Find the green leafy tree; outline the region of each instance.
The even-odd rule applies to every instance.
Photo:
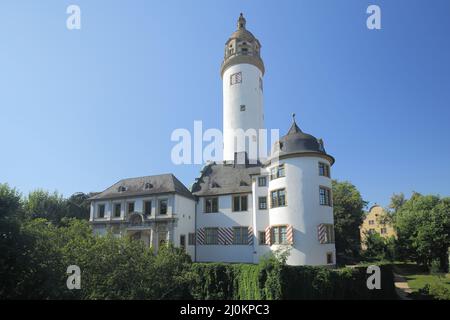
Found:
[[[396,225],[399,241],[409,257],[419,263],[429,267],[434,259],[439,259],[441,269],[445,271],[448,267],[447,251],[450,244],[450,198],[441,198],[431,195],[423,196],[415,192],[410,199],[403,204],[396,214]]]
[[[39,189],[38,190],[32,191],[25,200],[25,206],[26,217],[32,219],[39,218],[43,218],[57,225],[58,225],[63,217],[67,217],[68,213],[67,208],[67,202],[62,195],[58,194],[56,191],[53,193]]]
[[[363,200],[361,194],[354,185],[347,181],[341,182],[334,180],[332,182],[334,219],[336,251],[338,255],[342,257],[349,257],[353,258],[359,256],[360,246],[360,237],[359,228],[363,221],[364,217],[364,213],[363,209],[367,206],[367,202]]]

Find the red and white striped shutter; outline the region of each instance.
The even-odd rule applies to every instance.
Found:
[[[269,225],[267,228],[266,226],[265,233],[265,241],[266,245],[270,245],[272,244],[271,233],[271,228]]]
[[[319,243],[324,244],[327,242],[327,237],[326,226],[323,224],[319,224],[318,227],[318,239]]]
[[[221,245],[226,245],[226,236],[225,229],[227,228],[218,228],[218,244]]]
[[[205,241],[205,233],[203,228],[199,228],[196,233],[197,235],[197,244],[199,245],[203,245]]]
[[[248,245],[253,245],[253,230],[251,226],[249,227],[248,228]]]
[[[287,235],[287,240],[288,244],[292,244],[291,245],[294,243],[293,234],[293,229],[292,225],[288,225],[287,228],[286,237]]]
[[[233,237],[234,233],[233,232],[233,228],[231,227],[229,228],[223,228],[223,229],[225,233],[225,244],[228,245],[232,245],[233,243]]]

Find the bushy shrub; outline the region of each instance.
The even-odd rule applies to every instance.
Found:
[[[419,289],[419,294],[426,296],[432,299],[441,300],[450,300],[450,290],[447,289],[444,285],[437,283],[427,283],[423,288]]]

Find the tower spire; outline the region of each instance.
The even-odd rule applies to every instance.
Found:
[[[243,15],[243,13],[240,13],[240,14],[237,25],[238,26],[238,30],[245,29],[246,27],[246,20]]]

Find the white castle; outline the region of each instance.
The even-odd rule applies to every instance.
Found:
[[[207,163],[189,191],[173,174],[156,175],[122,180],[91,198],[91,208],[90,221],[96,234],[105,234],[109,230],[117,236],[129,236],[143,241],[155,250],[169,242],[186,250],[196,262],[225,262],[258,263],[261,257],[280,248],[285,248],[289,250],[287,263],[291,265],[335,265],[335,253],[330,168],[335,159],[325,152],[323,141],[301,131],[294,119],[288,133],[276,142],[269,157],[262,160],[251,148],[252,142],[259,141],[259,130],[264,129],[263,88],[264,64],[260,56],[261,44],[246,28],[246,21],[241,13],[237,28],[225,44],[225,54],[221,69],[223,84],[223,117],[224,161]],[[255,133],[244,144],[236,143],[236,128]]]

